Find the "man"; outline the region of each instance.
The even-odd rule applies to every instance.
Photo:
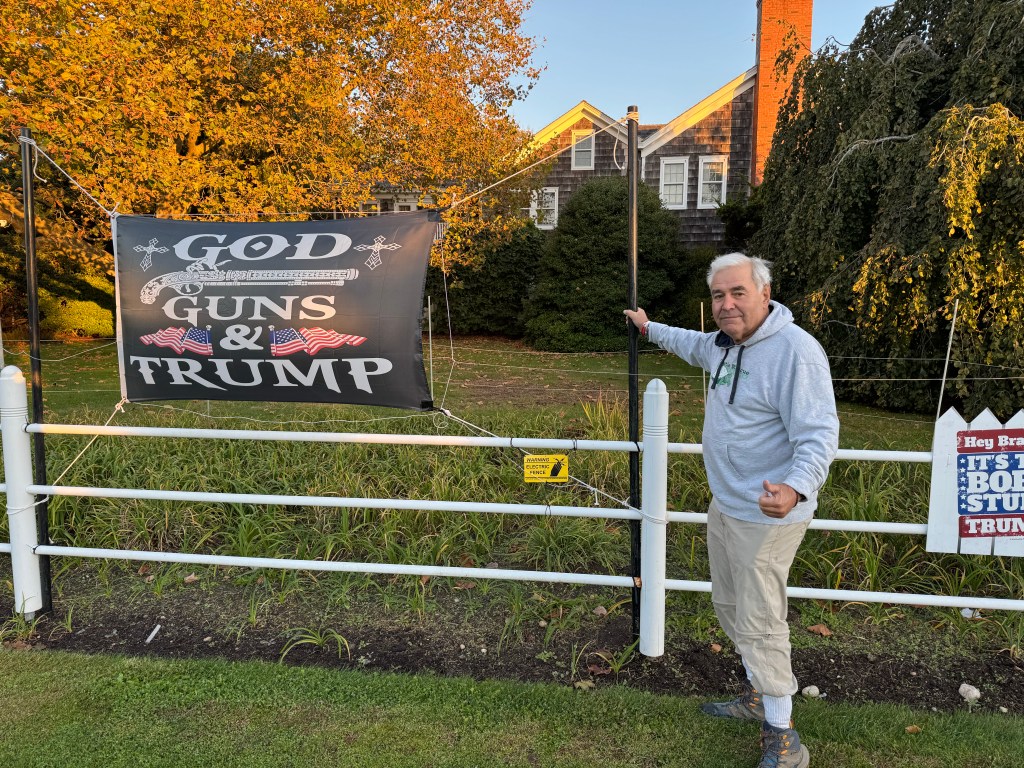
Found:
[[[720,332],[707,334],[651,322],[642,308],[624,313],[653,343],[712,373],[703,429],[703,456],[713,497],[708,514],[707,536],[712,582],[712,599],[718,620],[740,654],[748,678],[741,696],[733,701],[701,705],[705,713],[720,717],[762,721],[762,768],[806,767],[810,757],[791,721],[793,695],[798,689],[791,665],[786,589],[789,570],[817,505],[817,497],[838,447],[838,421],[827,356],[816,340],[794,324],[790,310],[771,299],[771,278],[768,262],[735,252],[715,258],[708,273],[713,315]]]

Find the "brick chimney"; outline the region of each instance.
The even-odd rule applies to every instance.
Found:
[[[764,164],[770,150],[780,104],[787,91],[793,72],[791,67],[787,77],[780,80],[776,76],[775,66],[778,53],[785,47],[787,34],[794,30],[804,55],[810,52],[811,41],[813,0],[757,0],[758,13],[756,47],[757,76],[754,99],[752,183],[759,184],[762,179]]]

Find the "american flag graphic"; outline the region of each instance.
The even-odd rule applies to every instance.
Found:
[[[146,344],[169,348],[178,354],[182,353],[186,350],[203,355],[213,355],[212,339],[210,330],[205,330],[191,326],[187,329],[178,327],[169,327],[153,333],[141,336],[139,340]]]
[[[311,355],[315,355],[325,348],[337,348],[345,345],[358,346],[367,341],[366,337],[349,334],[340,334],[335,331],[316,327],[312,328],[271,330],[271,352],[273,356],[285,356],[300,352],[306,352]]]

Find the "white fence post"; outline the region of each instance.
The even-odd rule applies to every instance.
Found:
[[[25,429],[28,422],[28,405],[25,377],[16,366],[7,366],[0,373],[0,428],[2,439],[13,578],[15,611],[31,621],[42,607],[42,587],[39,557],[34,551],[38,543],[38,534],[34,496],[26,490],[33,481],[31,444],[29,435]]]
[[[665,605],[666,596],[665,577],[666,567],[668,428],[669,399],[667,390],[662,380],[654,379],[647,386],[644,397],[642,485],[640,638],[639,649],[642,654],[653,658],[664,654]]]

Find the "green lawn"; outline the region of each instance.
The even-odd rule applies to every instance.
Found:
[[[522,685],[386,676],[242,663],[153,661],[0,650],[0,765],[123,765],[594,766],[737,766],[757,763],[757,728],[699,718],[693,699],[649,695],[611,685],[584,693],[557,685]],[[51,534],[75,545],[212,552],[220,554],[512,567],[623,573],[629,548],[626,527],[595,521],[368,510],[54,499],[51,503]],[[570,504],[593,504],[592,490],[524,485],[519,451],[258,443],[129,439],[46,438],[50,478],[69,468],[63,484]],[[467,339],[434,345],[435,400],[472,424],[502,435],[624,439],[625,355],[542,355],[501,339]],[[194,402],[132,406],[113,416],[119,397],[115,348],[108,343],[45,345],[43,374],[48,421],[182,426],[474,434],[473,428],[442,416],[346,407],[266,403]],[[797,716],[817,766],[1020,766],[1024,734],[1019,718],[965,711],[953,717],[882,706],[852,707],[800,701]],[[804,545],[791,581],[801,585],[1009,596],[1022,594],[1024,563],[1010,559],[928,555],[914,537],[815,532]],[[822,495],[822,516],[923,522],[928,504],[928,466],[838,462]],[[841,447],[928,450],[931,419],[840,403]],[[670,440],[699,441],[702,407],[700,374],[669,355],[647,351],[641,357],[641,387],[653,376],[664,378],[672,394]],[[1000,648],[1021,654],[1021,616],[992,616],[984,623],[965,622],[956,611],[935,610],[917,635],[943,625],[956,637],[957,653]],[[625,455],[579,453],[571,457],[570,472],[618,499],[628,493]],[[701,526],[681,525],[669,529],[670,577],[708,578]],[[676,456],[670,467],[670,508],[702,509],[708,497],[699,457]],[[716,624],[705,601],[683,594],[672,599],[695,610],[671,610],[670,630],[687,637],[716,638]],[[419,612],[427,594],[402,582],[381,592],[383,603]],[[308,576],[282,575],[258,589],[318,593],[324,586]],[[814,601],[794,601],[803,625],[819,623],[829,608]],[[508,636],[538,617],[510,601]],[[56,590],[78,565],[60,558],[55,561]],[[8,343],[8,360],[28,372],[23,345]],[[866,618],[881,624],[909,621],[881,607]],[[164,583],[158,579],[141,587],[156,592]],[[827,615],[834,628],[846,614]]]
[[[699,766],[707,768],[754,765],[759,757],[756,724],[711,720],[699,714],[695,698],[650,695],[618,686],[582,692],[564,686],[506,683],[347,672],[256,663],[157,660],[0,650],[0,764],[12,766],[129,766],[350,766],[359,768],[528,766],[589,767]],[[1024,754],[1024,726],[1018,718],[967,712],[940,715],[887,706],[848,706],[798,702],[796,716],[815,765],[833,768],[878,767],[1018,767]]]

